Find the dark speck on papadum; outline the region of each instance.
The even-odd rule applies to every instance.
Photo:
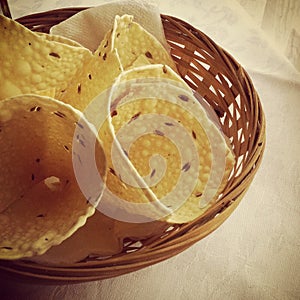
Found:
[[[55,115],[61,118],[65,118],[67,116],[65,114],[59,111],[54,112]]]
[[[186,162],[188,163],[185,163],[181,170],[185,172],[186,172],[190,169],[191,165],[190,162]]]
[[[131,118],[129,122],[129,123],[132,122],[132,121],[137,119],[141,114],[141,112],[137,112],[139,113],[134,114]]]
[[[36,111],[40,111],[41,109],[41,107],[37,106],[33,107],[30,109],[31,112]]]
[[[117,110],[113,110],[111,113],[111,117],[113,117],[117,115],[118,114]]]
[[[13,250],[13,248],[12,247],[4,246],[0,248],[8,250]]]
[[[160,136],[164,136],[164,133],[161,131],[156,129],[155,131],[154,129],[154,132],[155,134]]]
[[[56,58],[60,58],[60,55],[58,53],[52,52],[50,53],[49,54],[49,55],[55,57]]]
[[[153,169],[150,175],[150,177],[151,179],[154,175],[156,171],[157,170]]]
[[[174,126],[174,124],[170,122],[165,122],[165,125],[170,126]]]
[[[178,98],[183,101],[186,102],[190,101],[189,100],[189,98],[185,95],[179,95]]]
[[[148,58],[152,59],[153,57],[151,53],[152,52],[147,51],[146,53],[145,51],[145,56]]]
[[[82,129],[84,129],[84,127],[81,123],[77,122],[75,122],[76,125]]]
[[[109,169],[110,173],[114,175],[115,177],[116,175],[116,174],[115,170],[110,167]]]
[[[194,130],[192,130],[192,135],[195,140],[196,138],[196,134]]]

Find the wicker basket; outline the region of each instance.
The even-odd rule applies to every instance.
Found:
[[[264,115],[259,98],[248,75],[238,62],[206,35],[180,19],[168,16],[162,15],[162,20],[167,40],[171,47],[171,52],[181,76],[190,86],[194,90],[204,97],[215,111],[221,122],[223,131],[230,139],[237,160],[232,173],[224,190],[221,199],[204,214],[189,224],[171,226],[162,236],[157,236],[138,242],[130,241],[125,244],[122,253],[102,260],[91,259],[65,267],[51,267],[23,261],[0,261],[0,275],[17,277],[19,279],[35,282],[62,284],[96,280],[108,278],[135,271],[167,259],[183,251],[218,228],[230,215],[240,202],[251,182],[260,164],[265,145],[265,122]],[[48,32],[50,27],[86,8],[67,8],[26,16],[16,20],[34,31]],[[10,16],[6,1],[1,0],[3,13]]]

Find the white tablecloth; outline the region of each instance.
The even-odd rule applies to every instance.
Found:
[[[131,274],[107,280],[76,285],[56,286],[27,285],[11,281],[0,282],[0,299],[120,299],[124,300],[141,299],[232,299],[300,299],[300,159],[300,75],[285,57],[268,42],[268,38],[235,0],[220,1],[216,0],[175,0],[171,1],[159,1],[162,12],[182,18],[202,30],[232,54],[245,68],[249,73],[259,94],[264,107],[267,121],[267,145],[262,165],[249,190],[239,206],[229,219],[216,231],[181,254],[166,261]],[[61,0],[53,1],[31,0],[9,0],[14,17],[65,6],[86,6],[95,5],[102,1],[82,0]]]

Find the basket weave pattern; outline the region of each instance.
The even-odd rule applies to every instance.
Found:
[[[218,202],[214,205],[203,215],[188,224],[171,226],[163,235],[155,236],[139,242],[127,241],[124,246],[123,252],[112,257],[100,260],[90,258],[83,262],[59,268],[40,265],[23,261],[0,261],[0,274],[16,276],[21,279],[33,279],[47,283],[64,284],[68,282],[81,282],[108,278],[135,271],[169,258],[181,252],[209,234],[221,225],[230,215],[237,206],[248,188],[260,164],[265,144],[265,122],[264,115],[259,98],[248,75],[238,62],[229,54],[203,33],[182,20],[169,16],[161,15],[167,41],[171,47],[171,54],[183,79],[209,103],[219,117],[223,131],[229,139],[236,157],[236,163],[226,186]],[[36,31],[49,32],[50,27],[62,21],[85,8],[68,8],[41,13],[23,17],[16,20],[30,29]],[[3,7],[6,1],[0,1]]]

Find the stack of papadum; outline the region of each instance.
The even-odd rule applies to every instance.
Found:
[[[219,129],[207,116],[192,92],[176,72],[176,67],[168,51],[150,34],[134,21],[132,15],[116,16],[113,26],[94,53],[74,41],[58,36],[33,32],[14,21],[0,15],[0,169],[0,259],[9,260],[26,258],[39,263],[55,265],[71,264],[89,257],[106,257],[122,252],[124,239],[141,240],[164,232],[171,224],[189,222],[200,216],[213,203],[224,186],[231,171],[234,161],[232,153]],[[224,152],[222,177],[215,190],[213,167],[214,156],[220,148]],[[133,132],[144,122],[152,125],[141,131],[136,141],[126,148],[126,135],[118,134],[124,127]],[[136,184],[127,183],[118,172],[114,152],[123,162]],[[92,160],[101,179],[95,187],[90,179],[89,153],[95,154]],[[183,185],[176,190],[177,201],[159,202],[170,193],[184,172]],[[151,163],[152,155],[160,154],[165,169],[161,180],[154,180],[161,170],[159,164]],[[133,215],[148,218],[122,219],[122,212],[128,215],[131,203],[139,205]],[[215,191],[208,200],[200,201],[209,182]],[[89,106],[96,97],[107,104],[98,103],[101,110],[88,110]],[[89,188],[84,192],[75,170],[76,165],[85,183]],[[117,204],[109,199],[112,195],[123,200],[121,207],[109,207]],[[187,197],[183,190],[193,176],[194,181]],[[185,132],[176,144],[172,138],[183,128]],[[105,120],[99,125],[92,121],[101,113]],[[136,101],[129,100],[135,90],[141,94]],[[170,88],[177,93],[171,100],[167,99]],[[191,146],[198,157],[192,157],[188,139],[193,141]],[[151,119],[155,114],[166,118],[161,124],[160,117],[156,121]],[[186,199],[177,206],[181,194]],[[192,109],[186,109],[182,104],[191,105]],[[159,81],[164,88],[158,92]],[[145,213],[153,209],[152,216]],[[163,212],[155,215],[157,209]]]

